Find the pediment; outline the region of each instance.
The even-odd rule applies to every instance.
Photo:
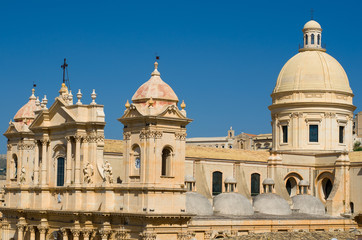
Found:
[[[56,100],[49,110],[41,111],[35,119],[31,125],[30,128],[39,127],[47,127],[60,125],[64,123],[75,122],[76,120],[72,113],[66,109],[66,107],[63,101],[58,98],[56,98]]]
[[[172,105],[170,105],[162,112],[157,116],[161,117],[172,118],[187,119],[186,118],[182,113],[176,106]]]
[[[13,123],[11,123],[8,128],[4,134],[4,135],[11,134],[15,134],[20,132],[16,129],[16,128]]]
[[[135,118],[144,116],[139,112],[141,111],[138,111],[137,107],[133,105],[131,105],[129,109],[125,111],[124,115],[119,119],[131,118]]]

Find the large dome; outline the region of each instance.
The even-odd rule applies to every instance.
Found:
[[[336,59],[323,51],[313,49],[313,50],[302,51],[290,59],[283,67],[278,77],[276,85],[272,94],[283,92],[298,91],[312,91],[310,90],[333,91],[344,92],[352,94],[352,91],[349,84],[348,78],[343,68]]]
[[[215,197],[213,201],[214,203],[214,209],[215,213],[225,215],[253,215],[254,211],[252,206],[248,199],[242,195],[237,193],[222,193]]]
[[[213,213],[213,208],[211,204],[207,198],[200,194],[195,192],[187,192],[186,195],[186,212],[189,213],[199,215],[212,215]]]
[[[260,213],[278,215],[289,215],[292,213],[289,205],[285,199],[278,195],[273,193],[263,193],[265,194],[260,194],[254,198],[253,204],[254,208],[254,210],[260,212]]]

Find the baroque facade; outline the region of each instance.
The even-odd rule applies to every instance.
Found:
[[[272,104],[269,108],[272,116],[272,148],[271,152],[229,148],[214,148],[186,145],[186,128],[191,121],[186,114],[186,105],[183,101],[178,108],[179,100],[172,88],[161,79],[157,61],[149,80],[140,86],[132,98],[132,103],[126,102],[124,114],[118,120],[124,125],[123,140],[107,140],[104,136],[105,117],[103,106],[96,102],[97,94],[93,91],[91,104],[83,104],[81,90],[76,95],[77,101],[63,82],[58,96],[48,109],[46,96],[40,101],[33,90],[28,102],[16,114],[4,135],[8,140],[6,184],[4,188],[4,202],[1,208],[1,238],[23,240],[67,239],[80,240],[136,239],[153,240],[220,239],[261,232],[296,231],[349,231],[358,227],[352,218],[355,213],[362,213],[361,177],[362,153],[352,152],[353,96],[346,74],[337,61],[325,52],[321,43],[322,30],[319,24],[312,20],[303,27],[304,46],[282,69],[272,95]],[[228,134],[228,139],[237,139],[231,129]],[[261,136],[260,141],[271,141],[270,136]]]

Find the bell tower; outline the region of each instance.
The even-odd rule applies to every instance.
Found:
[[[158,63],[155,61],[155,68],[151,75],[151,78],[138,89],[132,98],[131,105],[127,100],[125,114],[118,120],[124,124],[124,131],[125,151],[123,168],[125,177],[122,184],[129,188],[139,192],[143,197],[138,203],[130,202],[124,205],[134,209],[128,209],[134,211],[147,211],[161,213],[179,213],[185,211],[185,196],[186,188],[184,185],[184,173],[186,125],[192,121],[186,117],[185,105],[183,102],[181,111],[177,105],[178,99],[171,87],[162,80],[158,71]]]

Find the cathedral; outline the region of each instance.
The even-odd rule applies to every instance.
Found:
[[[59,95],[50,106],[46,97],[39,99],[34,89],[27,103],[17,111],[4,135],[7,139],[7,169],[3,203],[0,208],[1,214],[0,235],[2,240],[45,240],[52,239],[75,240],[199,240],[224,239],[265,232],[319,232],[350,231],[359,228],[353,217],[362,213],[362,152],[353,152],[352,134],[354,106],[352,102],[354,96],[345,71],[338,61],[328,54],[322,44],[322,27],[312,19],[304,25],[303,32],[304,47],[282,67],[271,96],[272,146],[270,151],[259,151],[225,147],[221,148],[186,145],[187,125],[193,121],[187,115],[185,101],[180,102],[174,90],[163,81],[156,60],[150,79],[140,86],[133,96],[131,102],[127,101],[123,115],[118,120],[123,126],[123,140],[111,140],[104,137],[105,117],[104,108],[93,89],[91,104],[83,103],[81,89],[74,96],[65,82],[60,86]]]

